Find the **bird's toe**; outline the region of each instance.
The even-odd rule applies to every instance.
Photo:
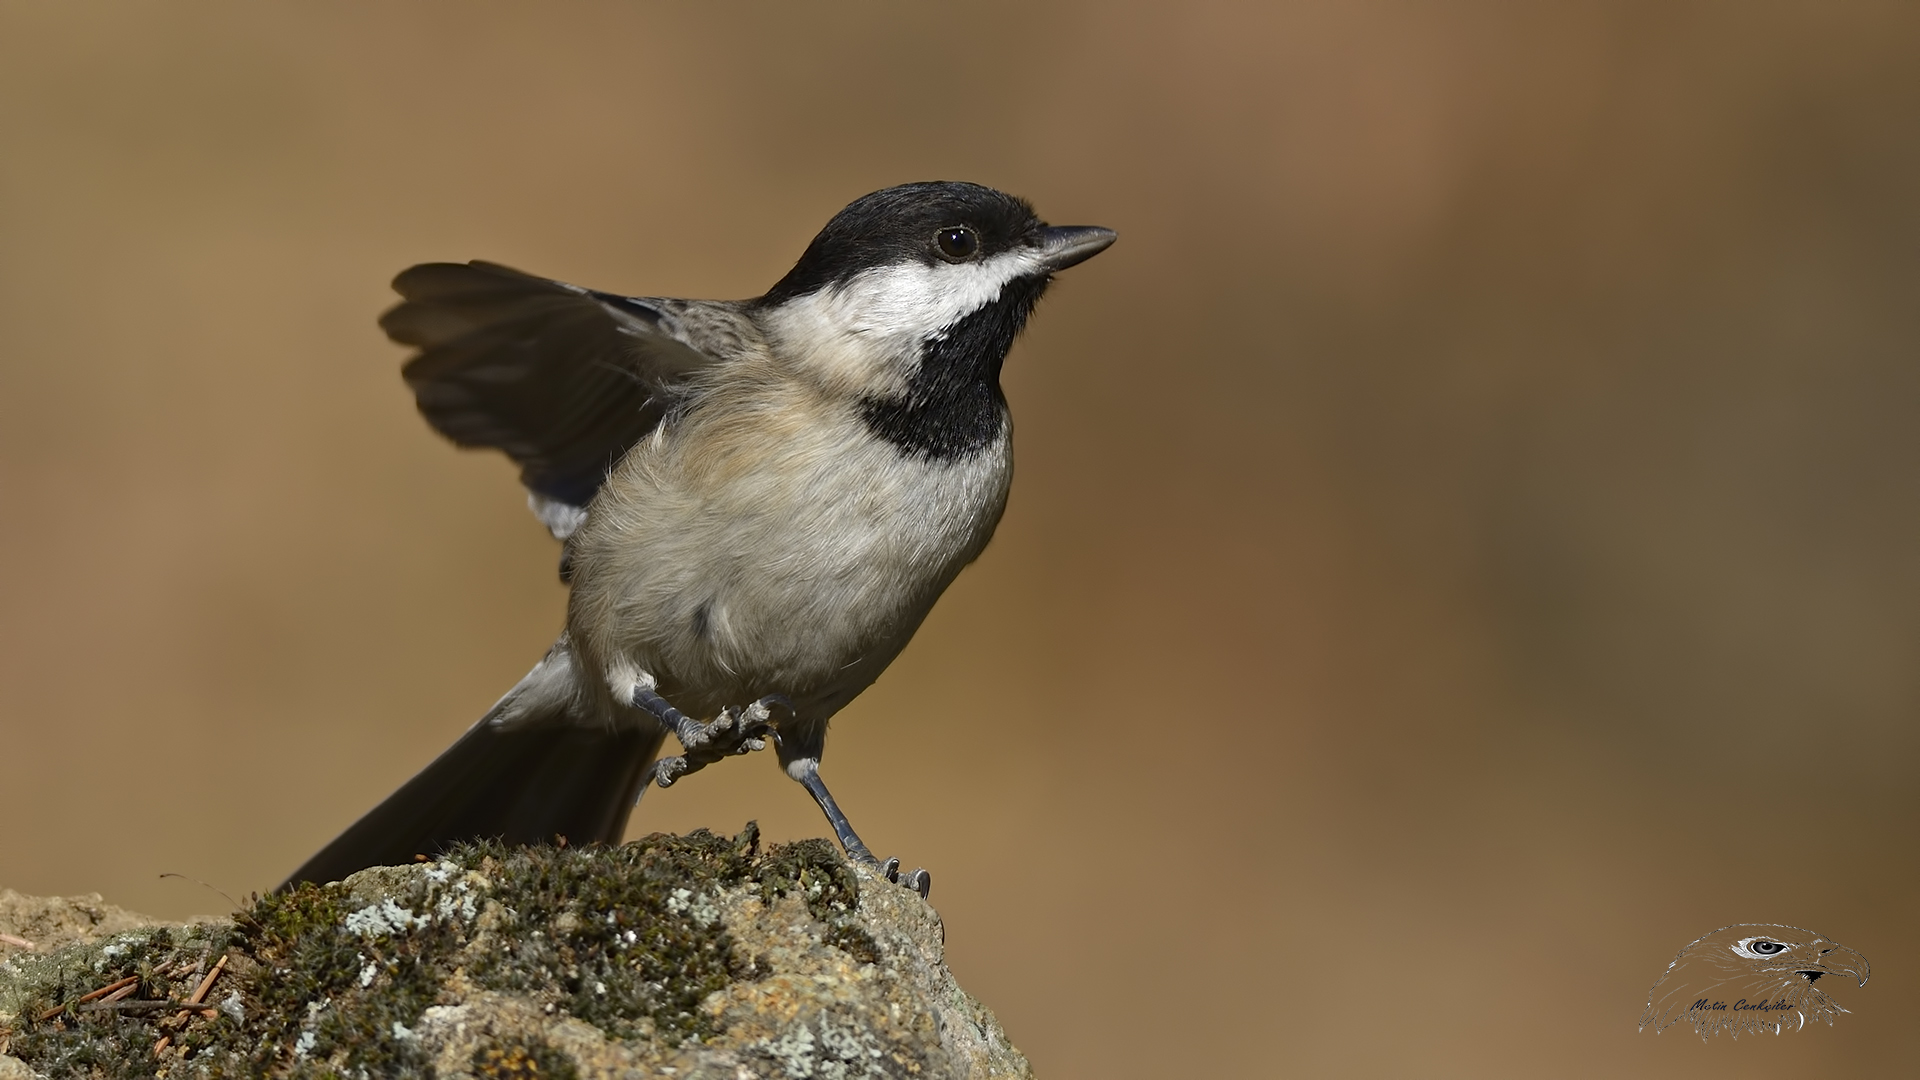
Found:
[[[899,858],[891,857],[880,864],[878,868],[887,881],[912,889],[918,893],[924,901],[930,895],[931,881],[929,872],[923,868],[918,868],[903,877],[898,870],[901,864]]]

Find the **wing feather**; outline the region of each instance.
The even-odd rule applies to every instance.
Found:
[[[423,415],[434,428],[459,446],[499,448],[520,466],[522,482],[538,496],[584,508],[618,459],[662,420],[676,386],[715,358],[686,337],[676,316],[660,302],[598,292],[484,262],[421,264],[399,274],[393,285],[404,301],[384,314],[379,323],[392,340],[421,350],[402,370]]]

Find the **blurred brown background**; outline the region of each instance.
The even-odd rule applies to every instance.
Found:
[[[954,966],[1050,1080],[1217,1075],[1540,1077],[1889,1075],[1915,1066],[1920,651],[1920,10],[1908,4],[1516,3],[255,5],[0,4],[0,884],[180,916],[226,906],[176,871],[239,894],[265,888],[440,750],[539,656],[561,619],[554,553],[503,459],[453,451],[419,421],[375,323],[390,275],[416,260],[486,258],[608,289],[695,296],[751,296],[776,279],[834,210],[866,190],[915,178],[969,178],[1028,195],[1052,221],[1116,227],[1120,245],[1062,279],[1008,366],[1021,470],[1001,533],[882,682],[838,719],[827,774],[874,847],[933,869]],[[1635,1033],[1647,987],[1689,939],[1736,920],[1804,924],[1865,952],[1877,973],[1837,1026],[1764,1041]],[[825,832],[803,791],[755,757],[647,797],[635,832],[761,822],[775,838]]]

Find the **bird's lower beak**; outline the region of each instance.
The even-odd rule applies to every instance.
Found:
[[[1849,948],[1829,943],[1824,945],[1816,963],[1800,970],[1803,975],[1844,974],[1856,978],[1862,987],[1868,979],[1870,970],[1867,960],[1860,954]]]
[[[1048,227],[1041,230],[1041,246],[1044,266],[1048,272],[1056,272],[1083,262],[1104,250],[1116,240],[1117,234],[1112,230],[1100,227],[1082,226]]]

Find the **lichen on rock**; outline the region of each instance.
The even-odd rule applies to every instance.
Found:
[[[944,965],[940,919],[919,896],[845,860],[824,840],[761,848],[751,823],[738,837],[654,835],[622,846],[574,849],[471,846],[432,862],[367,870],[339,882],[256,898],[230,922],[142,927],[0,962],[0,1076],[85,1077],[636,1077],[852,1080],[857,1077],[1028,1078],[1031,1071],[987,1010],[959,989]],[[175,1008],[206,984],[201,1009]]]

